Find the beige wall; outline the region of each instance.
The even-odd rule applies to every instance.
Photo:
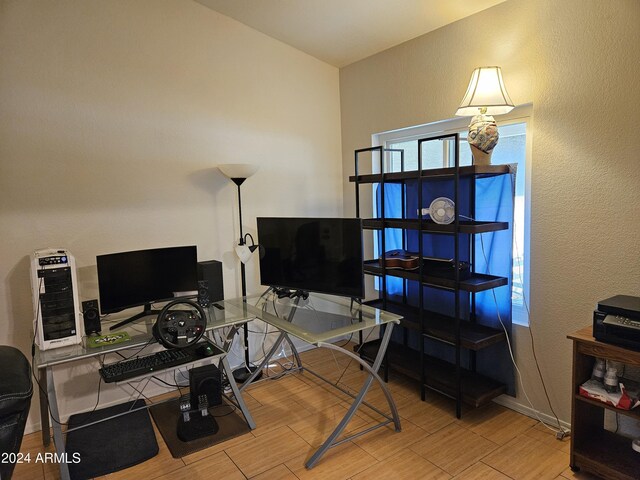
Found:
[[[353,150],[369,145],[373,133],[436,121],[452,117],[464,93],[472,70],[481,65],[501,65],[507,88],[515,104],[533,103],[533,136],[531,226],[531,322],[540,363],[554,407],[562,420],[570,421],[571,345],[565,335],[590,323],[596,301],[615,294],[640,295],[640,138],[637,131],[640,107],[640,63],[637,58],[640,47],[640,3],[636,0],[511,0],[340,70],[342,130],[343,179],[354,172]],[[549,412],[536,376],[526,329],[516,328],[514,338],[516,352],[528,393],[538,410]],[[354,186],[344,181],[345,215],[354,213]],[[516,401],[526,403],[520,392]]]
[[[16,345],[29,355],[32,317],[28,256],[35,249],[51,246],[67,248],[75,255],[80,272],[82,300],[96,297],[95,256],[103,253],[174,245],[197,244],[200,258],[224,260],[225,295],[239,296],[238,264],[231,251],[238,234],[236,187],[213,168],[220,163],[257,163],[262,169],[243,186],[243,212],[246,231],[255,233],[255,216],[267,215],[336,216],[342,213],[342,196],[340,147],[339,70],[189,0],[0,1],[0,231],[3,239],[0,254],[0,344]],[[97,382],[94,363],[56,371],[64,414],[93,407]],[[260,290],[256,261],[248,266],[249,292]],[[123,397],[121,391],[103,387],[104,403]],[[30,429],[40,419],[37,413],[30,416]]]
[[[217,163],[258,162],[262,170],[243,187],[245,226],[253,233],[256,215],[353,215],[353,186],[344,181],[353,170],[353,149],[369,145],[372,133],[449,118],[462,97],[472,68],[487,64],[501,64],[511,96],[517,104],[533,103],[534,123],[532,201],[532,325],[542,369],[561,419],[569,420],[570,344],[565,334],[589,323],[595,302],[615,293],[640,294],[640,193],[639,138],[634,126],[640,107],[637,52],[640,45],[640,4],[635,0],[510,1],[345,68],[339,71],[193,2],[176,0],[116,1],[0,1],[0,228],[3,249],[0,253],[0,343],[16,345],[28,354],[32,318],[27,256],[36,248],[61,245],[77,255],[83,299],[96,297],[95,254],[176,244],[198,244],[200,259],[223,259],[226,296],[239,294],[236,264],[231,252],[237,232],[235,188],[213,168]],[[95,396],[95,364],[57,370],[64,414],[92,407]],[[527,387],[536,407],[547,413],[533,369],[526,330],[516,329],[515,344]],[[249,291],[258,290],[256,264],[249,267]],[[103,397],[108,403],[123,393],[108,388]],[[342,165],[340,161],[340,109],[342,116]],[[38,420],[37,413],[29,418],[32,427]]]

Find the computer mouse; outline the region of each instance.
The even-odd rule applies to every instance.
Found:
[[[206,343],[198,347],[197,353],[205,357],[208,357],[214,355],[214,351],[211,345],[207,343]]]

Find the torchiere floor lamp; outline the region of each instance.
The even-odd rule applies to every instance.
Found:
[[[241,192],[241,186],[245,180],[257,172],[259,166],[250,164],[224,164],[218,165],[218,169],[227,177],[237,185],[239,213],[239,227],[240,237],[238,245],[241,247],[245,245],[245,237],[243,233]],[[258,367],[250,365],[249,336],[248,326],[246,322],[243,327],[244,341],[245,365],[233,371],[234,380],[239,383],[243,383],[253,372]],[[247,294],[246,287],[245,261],[241,261],[241,282],[242,296],[246,297]],[[260,376],[259,374],[256,381]]]

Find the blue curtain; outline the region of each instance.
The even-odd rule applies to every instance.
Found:
[[[480,323],[499,329],[505,328],[512,341],[512,307],[511,298],[512,276],[512,261],[515,185],[516,168],[514,164],[511,174],[478,179],[476,183],[476,196],[477,200],[476,215],[479,220],[509,222],[510,229],[504,231],[475,235],[476,253],[476,271],[508,278],[508,285],[476,294],[476,313]],[[500,343],[480,351],[477,356],[477,371],[507,384],[509,395],[515,395],[515,382],[513,365],[506,343]]]
[[[402,218],[402,198],[404,194],[403,184],[390,183],[392,184],[385,184],[385,218]],[[404,248],[403,239],[404,232],[400,229],[386,229],[378,232],[378,259],[381,254],[382,244],[382,235],[385,235],[385,247],[386,251]],[[402,295],[403,287],[403,282],[401,278],[387,277],[387,292],[389,296]],[[376,191],[377,206],[376,204],[377,212],[381,212],[381,189],[379,185]],[[379,277],[376,281],[377,288],[380,290],[383,286]]]
[[[515,168],[511,174],[475,179],[475,220],[509,222],[510,229],[498,232],[459,236],[459,260],[470,262],[471,242],[475,241],[475,272],[508,277],[508,285],[476,294],[476,318],[478,323],[502,330],[503,326],[511,338],[511,292],[513,225],[515,186]],[[476,370],[505,384],[509,394],[515,395],[515,382],[513,368],[506,343],[502,342],[476,352]],[[407,181],[404,186],[400,184],[385,184],[385,218],[402,218],[402,195],[406,196],[404,218],[417,218],[418,181]],[[409,251],[419,251],[420,234],[416,231],[391,229],[378,233],[378,256],[381,255],[381,235],[385,235],[386,251],[404,248]],[[424,309],[452,317],[455,313],[455,293],[423,286]],[[424,256],[454,259],[454,243],[452,235],[422,234]],[[454,199],[454,182],[450,179],[430,179],[423,182],[423,207],[428,207],[433,199],[442,196]],[[459,181],[459,195],[456,213],[465,217],[474,217],[471,207],[472,177],[461,177]],[[428,340],[425,346],[427,353],[451,362],[455,362],[455,349],[439,342]],[[402,301],[403,279],[388,277],[387,282],[387,293],[390,300]],[[394,341],[407,343],[410,348],[419,349],[419,335],[397,328],[394,332]],[[406,281],[407,303],[418,307],[420,283],[411,281]],[[460,313],[463,318],[469,318],[472,294],[460,291]],[[469,364],[469,353],[463,349],[461,359],[463,367]],[[378,186],[377,195],[377,211],[380,212],[381,194]]]

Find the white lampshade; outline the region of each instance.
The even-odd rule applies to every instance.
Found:
[[[243,264],[246,264],[250,260],[252,255],[255,250],[260,247],[257,245],[250,245],[252,246],[246,245],[239,245],[235,247],[235,252]]]
[[[486,109],[482,114],[493,115],[499,115],[507,113],[513,109],[514,105],[507,92],[504,84],[500,67],[494,66],[476,68],[473,72],[467,91],[455,115],[460,116],[474,116],[480,113],[479,109]]]
[[[218,165],[218,169],[227,177],[231,179],[245,179],[250,177],[258,171],[259,167],[258,165],[248,164],[222,164]]]

